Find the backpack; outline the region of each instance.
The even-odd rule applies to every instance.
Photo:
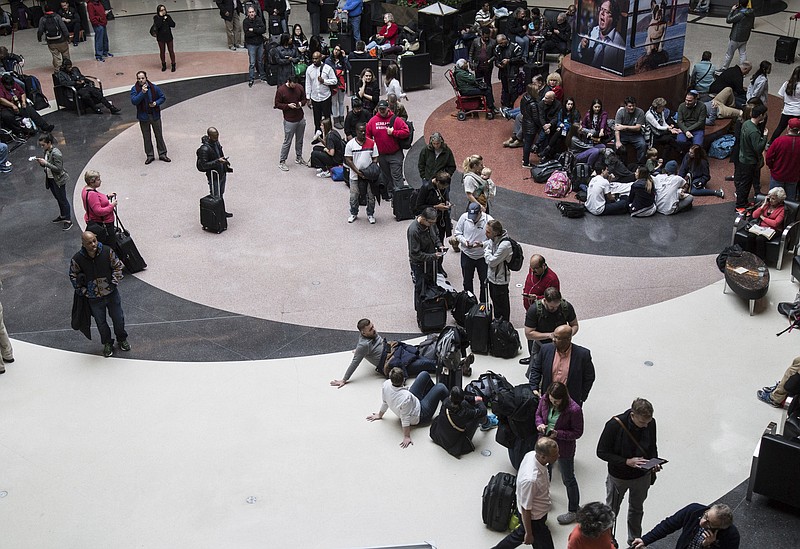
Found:
[[[580,218],[584,217],[585,213],[585,207],[583,204],[574,202],[560,201],[556,205],[560,212],[563,217],[572,218]]]
[[[506,266],[512,271],[519,271],[522,267],[524,259],[524,253],[519,243],[510,237],[506,237],[501,240],[501,242],[506,241],[511,242],[512,254],[511,258],[506,260]]]
[[[492,476],[488,484],[484,489],[482,499],[482,518],[484,523],[489,529],[499,532],[505,532],[510,529],[510,521],[516,510],[516,477],[509,473],[501,472]]]
[[[202,168],[201,161],[201,151],[207,146],[204,142],[196,151],[196,154],[197,158],[196,163],[196,167],[199,172],[206,173],[206,170]]]
[[[62,34],[60,26],[56,20],[54,14],[46,14],[45,17],[44,26],[45,36],[48,41],[55,40],[59,40],[62,38]]]
[[[436,352],[437,366],[449,372],[457,371],[460,367],[461,357],[461,343],[460,328],[451,326],[447,326],[439,333],[436,343]]]
[[[434,361],[436,360],[436,345],[438,338],[438,334],[429,334],[427,338],[417,345],[418,352],[419,356]]]
[[[570,180],[568,176],[564,171],[556,170],[550,176],[545,184],[544,191],[546,195],[555,198],[563,198],[570,192]]]
[[[743,251],[742,247],[738,244],[733,244],[733,245],[725,247],[717,257],[716,260],[717,267],[719,268],[720,272],[725,272],[726,265],[728,257],[741,257]]]
[[[486,373],[480,375],[478,379],[470,382],[464,389],[464,393],[474,396],[480,396],[488,406],[490,405],[495,394],[501,391],[509,391],[513,390],[513,386],[503,375],[495,373],[489,369]]]
[[[466,315],[473,306],[478,304],[478,298],[471,292],[467,291],[463,291],[457,293],[453,301],[453,306],[451,310],[455,322],[460,326],[464,326]]]
[[[575,174],[575,170],[577,163],[576,155],[573,151],[567,150],[559,156],[557,160],[563,167],[563,169],[566,173],[570,180],[574,178]]]
[[[490,354],[495,357],[508,359],[516,356],[521,348],[519,335],[511,322],[501,319],[496,319],[491,323],[490,332]]]
[[[530,169],[531,173],[531,178],[538,183],[545,183],[549,177],[554,171],[562,169],[562,165],[556,160],[547,160],[538,164]]]
[[[507,426],[502,431],[498,429],[496,440],[499,444],[509,447],[508,443],[513,445],[515,438],[536,438],[535,414],[540,398],[534,394],[529,383],[524,383],[509,390],[500,390],[492,399],[492,412],[496,414],[501,424]]]
[[[413,122],[407,121],[407,125],[409,130],[409,136],[405,138],[401,139],[397,139],[398,145],[403,149],[410,149],[413,143],[414,129]],[[390,120],[389,124],[393,129],[397,115],[393,115]]]
[[[713,141],[709,150],[708,156],[713,158],[722,159],[727,158],[731,153],[734,144],[735,138],[732,134],[727,134],[718,138]]]

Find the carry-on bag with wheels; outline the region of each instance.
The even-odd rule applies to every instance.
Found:
[[[479,303],[473,306],[465,316],[464,326],[471,343],[472,352],[479,354],[489,354],[490,348],[490,331],[492,319],[492,308],[488,301],[488,290],[486,303]]]
[[[116,252],[122,262],[130,273],[136,273],[145,269],[147,265],[137,248],[129,232],[125,228],[119,216],[115,206],[116,244]]]
[[[414,189],[409,186],[404,186],[394,190],[392,200],[393,213],[397,221],[408,220],[415,218],[412,211],[411,196]]]
[[[211,174],[212,178],[211,193],[200,200],[200,218],[202,229],[219,234],[227,229],[227,219],[224,201],[221,195],[220,190],[219,173],[212,169]]]
[[[788,33],[786,36],[781,36],[777,39],[775,48],[774,59],[776,62],[789,64],[794,63],[798,41],[799,40],[795,37],[796,33],[797,20],[794,18],[790,18]]]
[[[423,292],[420,298],[419,307],[417,313],[417,320],[420,331],[424,333],[439,331],[443,329],[447,322],[447,295],[446,291],[435,284],[430,284],[426,283],[423,288]]]

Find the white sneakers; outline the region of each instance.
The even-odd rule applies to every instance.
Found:
[[[285,162],[280,162],[279,165],[279,169],[285,172],[285,171],[289,171],[289,169]]]
[[[357,215],[350,215],[348,218],[348,223],[352,223],[357,220]],[[368,215],[368,220],[369,224],[375,224],[376,220],[374,216],[372,215]]]
[[[351,214],[348,218],[347,222],[349,223],[353,223],[357,218],[357,216]]]

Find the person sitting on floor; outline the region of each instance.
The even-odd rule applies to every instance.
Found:
[[[656,214],[655,195],[655,190],[654,181],[648,169],[640,166],[637,170],[636,174],[637,180],[633,183],[631,187],[629,208],[631,217],[648,217]]]
[[[684,158],[678,171],[678,175],[686,180],[686,185],[683,190],[694,196],[716,196],[720,198],[724,198],[724,190],[720,189],[716,190],[707,189],[706,187],[710,179],[710,174],[708,158],[706,153],[702,146],[698,145],[692,145]]]
[[[331,176],[330,171],[332,167],[342,165],[344,160],[344,152],[345,144],[337,130],[333,129],[331,119],[327,117],[321,121],[322,135],[320,139],[325,145],[315,145],[310,158],[310,167],[317,169],[317,177],[326,178]]]
[[[604,163],[599,163],[595,168],[596,175],[589,181],[587,192],[587,198],[585,202],[585,208],[590,213],[597,216],[627,214],[629,206],[629,197],[626,195],[621,195],[617,198],[611,191],[611,183],[609,180],[609,167]]]
[[[83,106],[92,110],[97,114],[102,114],[101,105],[105,106],[111,114],[118,114],[122,111],[113,105],[104,95],[102,91],[96,87],[93,81],[85,79],[79,68],[74,66],[70,59],[65,59],[59,69],[55,74],[60,85],[70,86],[75,87],[79,100]]]
[[[453,386],[450,390],[449,397],[444,400],[440,413],[433,421],[430,428],[430,438],[438,445],[445,449],[448,453],[457,458],[475,450],[472,439],[478,427],[483,431],[487,431],[498,426],[499,421],[494,414],[488,413],[482,397],[465,394],[460,386]]]
[[[444,401],[449,392],[446,386],[441,383],[434,385],[428,373],[424,371],[420,373],[410,388],[404,387],[406,376],[401,368],[392,368],[389,374],[389,378],[384,383],[382,389],[382,402],[379,412],[369,415],[366,419],[371,422],[382,419],[388,408],[400,418],[403,432],[403,439],[400,445],[402,449],[414,444],[410,434],[411,425],[424,425],[431,421],[436,412],[440,402]]]
[[[693,197],[684,193],[683,189],[686,184],[686,180],[677,175],[678,166],[676,161],[669,161],[665,166],[665,173],[659,175],[654,178],[656,190],[656,206],[658,213],[666,215],[671,215],[686,211],[692,208]]]

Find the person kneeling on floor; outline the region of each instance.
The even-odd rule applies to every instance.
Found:
[[[409,389],[404,386],[406,377],[402,369],[393,367],[389,375],[389,379],[384,382],[382,389],[382,403],[379,412],[372,414],[365,419],[371,422],[382,419],[388,408],[400,418],[404,436],[400,446],[406,448],[413,443],[410,434],[411,425],[424,425],[431,421],[439,405],[448,395],[448,388],[442,383],[434,384],[427,372],[421,372]]]
[[[449,396],[443,403],[441,412],[433,421],[430,428],[430,436],[433,441],[455,457],[472,452],[475,448],[472,439],[479,425],[482,431],[488,431],[498,426],[498,420],[494,414],[488,413],[481,396],[465,395],[460,386],[452,386]]]

